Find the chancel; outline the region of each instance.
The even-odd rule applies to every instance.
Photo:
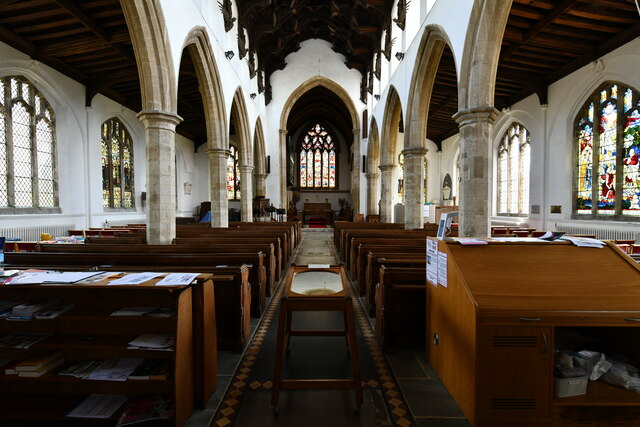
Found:
[[[0,270],[0,360],[5,387],[0,392],[0,426],[156,423],[193,426],[387,425],[490,426],[639,426],[640,394],[631,384],[637,379],[640,269],[640,4],[637,0],[356,0],[305,1],[223,0],[15,0],[0,2],[0,195]],[[51,283],[20,285],[29,269],[102,272],[101,280],[82,285]],[[149,272],[198,278],[182,285],[109,285],[112,276]],[[127,364],[133,359],[147,370],[123,381],[89,380],[89,367]],[[176,344],[167,351],[127,347],[141,335]],[[38,312],[43,298],[56,317]],[[601,371],[584,373],[595,361],[600,360]],[[307,301],[325,308],[308,310]]]

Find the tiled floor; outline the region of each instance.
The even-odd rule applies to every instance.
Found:
[[[423,347],[413,349],[393,349],[385,355],[392,369],[415,422],[419,426],[442,427],[466,427],[470,425],[426,361]],[[358,415],[353,413],[352,406],[348,404],[353,398],[353,391],[295,391],[287,397],[283,396],[280,405],[293,405],[299,410],[306,411],[310,414],[319,411],[328,414],[333,411],[330,426],[378,426],[393,425],[387,411],[383,397],[374,389],[365,389],[365,405],[370,405]],[[294,262],[298,264],[333,264],[337,263],[334,253],[332,238],[333,229],[304,229],[302,245]],[[186,427],[208,426],[241,358],[242,354],[233,352],[218,352],[218,389],[209,401],[206,410],[196,411],[186,424]],[[240,426],[287,426],[299,425],[299,420],[292,419],[290,415],[293,411],[283,411],[278,417],[274,417],[267,399],[261,399],[259,393],[248,396],[243,403],[251,407],[251,411],[241,411],[236,419],[235,425]],[[304,427],[327,426],[327,420],[318,420],[316,424],[311,419],[304,422]],[[252,319],[252,326],[254,330],[260,319]]]

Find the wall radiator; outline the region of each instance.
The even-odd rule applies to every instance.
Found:
[[[598,228],[590,226],[573,225],[568,225],[556,223],[556,230],[565,232],[568,234],[579,234],[594,235],[601,240],[635,240],[640,239],[640,231],[629,230],[611,229]]]
[[[76,228],[74,224],[66,224],[64,225],[48,225],[24,227],[4,228],[0,228],[0,236],[8,238],[18,238],[24,241],[39,241],[41,233],[48,233],[57,237],[68,236],[68,230]]]

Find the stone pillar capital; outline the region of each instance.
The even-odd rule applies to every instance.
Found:
[[[353,129],[352,130],[352,131],[354,135],[354,136],[358,136],[360,133],[360,129],[356,128],[355,128]]]
[[[428,153],[428,149],[423,147],[410,147],[403,150],[402,149],[402,154],[403,154],[405,158],[420,157],[422,157]]]
[[[387,164],[385,165],[380,165],[378,166],[379,170],[383,172],[391,171],[397,166],[393,164]]]
[[[281,135],[286,135],[288,133],[287,129],[280,129],[279,131]]]
[[[240,165],[239,168],[242,174],[243,173],[249,173],[253,171],[254,170],[254,166],[252,165]]]
[[[148,128],[167,129],[165,130],[175,131],[176,126],[184,120],[181,117],[174,113],[155,110],[143,110],[138,113],[136,117]]]
[[[208,148],[203,151],[209,156],[210,159],[218,159],[222,158],[227,159],[230,155],[230,150],[219,148]]]
[[[366,178],[370,180],[379,178],[379,174],[374,172],[368,172],[365,174]]]
[[[465,110],[461,110],[456,113],[452,117],[458,124],[461,127],[478,123],[487,123],[492,124],[499,115],[499,111],[492,106],[478,106],[480,107],[475,107]]]
[[[267,173],[262,173],[264,174],[254,174],[255,177],[261,179],[265,179],[269,176],[268,175]]]

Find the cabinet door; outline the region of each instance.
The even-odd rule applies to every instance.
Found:
[[[515,327],[480,327],[478,351],[478,362],[477,411],[480,420],[504,421],[509,420],[543,420],[549,417],[552,368],[551,327]]]

